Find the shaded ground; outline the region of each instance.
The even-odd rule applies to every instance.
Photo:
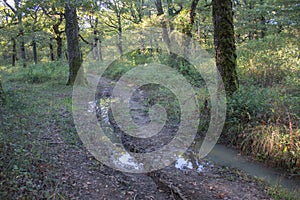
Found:
[[[178,162],[174,165],[162,170],[145,174],[131,174],[119,172],[104,166],[96,161],[85,151],[84,147],[74,150],[74,148],[66,148],[66,144],[62,144],[56,148],[62,148],[55,152],[63,152],[63,156],[59,158],[63,170],[62,181],[67,187],[67,196],[80,199],[271,199],[265,193],[260,186],[248,177],[240,172],[236,172],[216,166],[208,161],[196,161],[189,153],[182,157],[183,162]],[[121,134],[121,140],[125,147],[130,151],[137,152],[163,145],[168,142],[173,135],[176,125],[172,124],[168,128],[164,130],[158,135],[160,143],[155,142],[157,138],[151,138],[154,140],[140,140]],[[131,108],[135,122],[142,124],[149,120],[143,111],[145,105],[142,105],[146,98],[145,93],[140,91],[133,96],[131,104]],[[103,80],[99,89],[99,97],[108,97],[113,85]],[[61,141],[58,134],[56,140]],[[202,169],[197,169],[200,165]],[[104,118],[109,116],[103,116]]]
[[[13,113],[8,113],[10,109],[1,108],[3,113],[1,130],[2,134],[15,133],[15,142],[1,145],[1,188],[0,199],[160,199],[164,200],[171,199],[273,199],[266,192],[264,188],[253,179],[239,171],[219,166],[207,160],[201,160],[197,165],[189,153],[181,158],[187,163],[178,163],[162,170],[146,174],[131,174],[119,172],[105,166],[94,159],[82,144],[76,134],[73,123],[70,104],[71,96],[71,88],[54,85],[50,86],[58,89],[44,91],[46,86],[24,84],[12,84],[13,89],[16,93],[10,95],[16,98],[21,94],[20,101],[13,103],[11,107],[21,107]],[[20,152],[16,152],[16,145],[24,143]],[[5,124],[10,120],[14,120],[14,124]],[[125,139],[129,146],[133,141]],[[29,108],[31,108],[31,113],[24,113]],[[22,100],[25,105],[18,105]]]

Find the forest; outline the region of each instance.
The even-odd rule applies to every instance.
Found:
[[[0,0],[0,199],[178,199],[299,199],[300,191],[300,0],[75,0]]]

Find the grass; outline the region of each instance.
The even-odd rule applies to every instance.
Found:
[[[65,84],[67,66],[61,63],[54,63],[45,65],[31,66],[27,69],[19,67],[14,68],[10,67],[2,67],[3,85],[5,89],[7,98],[6,105],[0,107],[1,113],[0,146],[1,155],[0,160],[0,196],[4,199],[38,199],[42,198],[57,199],[64,199],[63,191],[57,189],[60,183],[58,178],[54,169],[55,163],[53,159],[54,152],[51,150],[51,146],[47,141],[42,139],[42,137],[51,137],[51,134],[55,134],[51,127],[59,127],[64,134],[64,139],[69,143],[74,141],[73,137],[77,135],[72,125],[72,117],[61,117],[62,112],[70,111],[70,97],[72,88],[64,86]],[[69,94],[65,96],[62,94]]]
[[[282,188],[278,185],[279,186],[265,186],[266,190],[270,196],[272,196],[274,200],[295,200],[299,199],[300,194],[299,190],[298,192],[292,192]]]
[[[252,41],[239,47],[238,54],[239,71],[241,82],[241,88],[228,101],[228,112],[225,130],[224,131],[225,141],[239,147],[244,154],[250,155],[255,159],[265,162],[274,167],[280,167],[295,175],[300,175],[300,92],[300,58],[298,49],[299,47],[299,39],[294,37],[289,38],[284,34],[266,37],[264,40]]]
[[[50,142],[41,139],[41,137],[51,137],[58,132],[63,136],[64,142],[77,147],[81,145],[76,133],[71,114],[71,98],[72,88],[65,85],[67,79],[68,69],[66,64],[61,62],[54,62],[30,66],[28,68],[1,66],[3,86],[6,93],[6,105],[0,107],[1,114],[0,145],[1,154],[0,161],[0,196],[6,199],[14,199],[23,198],[27,199],[48,198],[64,199],[64,192],[55,174],[53,155]],[[300,78],[300,67],[299,42],[296,36],[287,40],[287,35],[269,36],[263,40],[252,41],[239,47],[238,52],[239,76],[241,80],[241,88],[228,101],[228,108],[226,124],[221,140],[236,146],[245,154],[250,155],[255,159],[268,163],[275,167],[280,167],[297,176],[300,175]],[[166,59],[161,53],[154,56],[142,55],[138,52],[134,52],[121,60],[114,63],[104,75],[109,78],[117,79],[136,65],[154,61],[158,61],[164,64],[170,64],[170,60]],[[179,65],[174,66],[181,73],[194,85],[201,82],[198,76],[184,61],[180,60]],[[277,188],[269,188],[269,193],[276,199],[292,199],[289,192],[282,191]],[[206,92],[199,88],[199,103],[207,99]],[[204,116],[204,120],[201,120],[201,128],[205,129],[207,124],[205,120],[210,118]],[[163,102],[172,108],[171,102]],[[205,105],[200,105],[200,109],[204,109]],[[164,95],[166,91],[160,90]]]

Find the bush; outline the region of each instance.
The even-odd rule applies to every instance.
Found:
[[[238,56],[238,60],[239,72],[242,81],[251,81],[256,85],[260,85],[264,87],[270,86],[284,82],[286,79],[286,77],[300,77],[300,53],[299,49],[300,43],[299,39],[294,37],[287,38],[283,33],[279,35],[273,35],[269,36],[262,40],[248,41],[250,42],[239,47],[237,52]]]
[[[292,95],[282,94],[278,90],[269,88],[259,88],[251,86],[249,87],[243,87],[228,100],[228,106],[227,119],[224,133],[224,137],[226,142],[239,147],[243,153],[250,155],[262,161],[265,161],[275,166],[283,167],[294,173],[300,173],[300,125],[299,121],[300,117],[300,107],[299,103],[300,97]]]
[[[52,62],[48,63],[44,63],[35,65],[31,65],[26,68],[17,67],[18,69],[11,71],[16,71],[8,75],[12,76],[9,81],[12,81],[25,82],[38,84],[46,82],[52,80],[59,80],[63,78],[61,77],[66,77],[68,72],[68,68],[66,63],[62,62]]]

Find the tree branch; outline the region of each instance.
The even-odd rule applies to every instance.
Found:
[[[13,8],[7,1],[8,0],[3,0],[6,5],[15,13],[17,12],[16,9]]]
[[[78,34],[80,35],[78,35],[81,40],[85,43],[89,45],[93,45],[93,44],[84,39],[82,35]]]

